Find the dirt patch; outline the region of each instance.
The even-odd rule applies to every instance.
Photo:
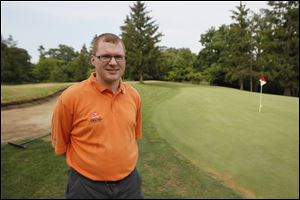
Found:
[[[54,96],[48,97],[47,99],[43,99],[43,103],[39,105],[39,102],[35,102],[19,105],[15,105],[15,107],[10,107],[10,109],[6,110],[1,107],[1,143],[5,143],[9,141],[20,141],[25,139],[38,137],[47,134],[51,132],[51,121],[53,109],[58,97],[60,93],[58,93]]]

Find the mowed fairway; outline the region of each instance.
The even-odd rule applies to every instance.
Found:
[[[223,181],[232,188],[247,197],[252,198],[299,198],[299,102],[298,98],[263,94],[263,105],[262,112],[258,113],[259,99],[259,93],[252,93],[229,88],[166,83],[156,82],[151,85],[168,88],[173,95],[169,98],[162,101],[157,101],[152,117],[153,121],[158,133],[176,149],[196,165],[218,179]]]

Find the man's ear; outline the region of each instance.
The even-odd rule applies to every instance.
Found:
[[[92,64],[92,66],[95,61],[95,57],[92,56],[90,60],[91,64]]]

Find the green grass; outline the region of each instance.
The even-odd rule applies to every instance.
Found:
[[[139,142],[140,157],[138,163],[138,169],[141,175],[143,182],[142,188],[144,193],[145,198],[202,198],[207,199],[218,198],[243,198],[241,196],[224,185],[224,182],[216,180],[200,168],[195,165],[183,156],[177,151],[164,139],[159,134],[159,127],[156,127],[152,121],[154,115],[154,111],[158,105],[174,97],[180,90],[181,84],[167,83],[149,83],[144,85],[133,83],[131,84],[138,89],[142,97],[143,103],[143,138]],[[64,192],[67,174],[67,168],[63,157],[55,156],[49,142],[39,140],[27,145],[27,149],[22,150],[5,144],[1,146],[1,198],[64,198]]]
[[[142,97],[143,107],[143,139],[139,141],[140,157],[138,167],[142,175],[143,181],[143,190],[146,198],[212,198],[241,198],[241,196],[234,192],[224,185],[222,181],[217,181],[211,177],[204,171],[197,167],[179,153],[158,134],[158,127],[155,127],[152,121],[153,112],[156,106],[177,94],[178,84],[172,83],[153,83],[143,85],[139,84],[133,84],[134,87],[137,88]]]
[[[22,101],[31,100],[39,98],[48,96],[64,88],[69,86],[74,83],[41,83],[39,84],[32,84],[12,85],[1,85],[1,104],[3,104]]]
[[[263,94],[263,105],[262,112],[258,113],[259,94],[221,87],[213,87],[177,85],[176,95],[158,104],[150,121],[154,121],[154,125],[157,129],[158,134],[188,159],[198,166],[245,195],[250,198],[299,198],[299,99],[290,97]]]
[[[60,157],[53,154],[53,150],[49,142],[45,142],[41,140],[37,140],[27,145],[28,149],[20,149],[6,144],[1,146],[1,199],[35,199],[39,198],[50,199],[58,199],[64,197],[64,191],[66,180],[67,167],[63,157]]]
[[[162,82],[146,82],[146,84],[131,83],[140,93],[142,97],[143,113],[143,138],[139,142],[140,157],[138,163],[138,168],[143,181],[143,191],[146,198],[198,198],[209,199],[218,198],[299,198],[299,98],[263,94],[263,105],[262,112],[258,113],[259,94],[226,88]],[[7,145],[1,145],[1,198],[64,198],[67,168],[63,157],[55,156],[49,142],[39,141],[28,144],[28,148],[24,150]]]

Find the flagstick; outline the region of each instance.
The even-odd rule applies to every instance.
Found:
[[[260,87],[260,99],[259,112],[261,112],[262,104],[262,84]]]

